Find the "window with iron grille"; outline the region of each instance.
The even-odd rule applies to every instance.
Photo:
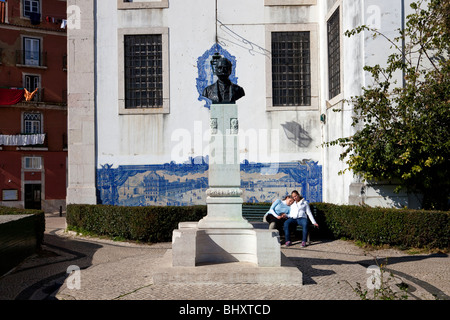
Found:
[[[272,32],[272,92],[273,106],[311,106],[311,69],[310,46],[310,31],[288,31],[286,32]]]
[[[328,47],[328,63],[329,85],[329,99],[331,99],[340,93],[340,40],[339,11],[339,7],[333,14],[330,18],[327,23]]]
[[[134,108],[159,108],[163,107],[163,78],[162,35],[158,34],[153,34],[149,35],[125,35],[124,39],[125,85],[125,108],[129,109]]]
[[[24,130],[23,134],[38,134],[42,133],[41,126],[42,121],[42,117],[41,113],[24,113],[23,116],[24,126],[23,124]]]

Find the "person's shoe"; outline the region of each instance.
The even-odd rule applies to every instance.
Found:
[[[306,243],[307,242],[303,241],[302,240],[301,247],[306,247]]]
[[[287,241],[285,244],[285,246],[288,246],[286,247],[291,246],[291,241]]]

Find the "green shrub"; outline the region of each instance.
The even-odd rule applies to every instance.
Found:
[[[450,241],[450,223],[449,212],[403,209],[375,208],[345,205],[338,205],[323,203],[312,203],[317,209],[317,218],[321,231],[327,235],[331,235],[335,238],[346,238],[360,241],[371,244],[378,245],[386,244],[405,247],[430,248],[448,248]]]
[[[344,238],[356,240],[375,245],[387,244],[404,247],[431,248],[449,248],[450,226],[449,212],[400,209],[374,208],[360,206],[340,205],[325,203],[311,203],[311,208],[315,213],[316,220],[319,225],[319,230],[311,229],[315,235],[324,238]],[[72,227],[85,230],[100,235],[104,235],[145,242],[162,242],[171,240],[173,230],[177,228],[179,222],[188,221],[197,221],[206,215],[207,210],[205,205],[181,207],[170,206],[158,207],[127,207],[100,205],[67,205],[67,224]]]
[[[67,223],[69,227],[85,230],[98,235],[106,235],[112,237],[116,237],[144,242],[161,242],[170,241],[172,237],[172,231],[177,228],[179,222],[188,221],[197,221],[206,215],[206,206],[166,207],[134,207],[99,205],[81,205],[71,204],[67,206]]]

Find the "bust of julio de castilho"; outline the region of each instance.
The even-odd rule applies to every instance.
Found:
[[[205,88],[201,95],[211,100],[213,104],[233,104],[239,99],[245,95],[244,89],[241,87],[233,83],[229,80],[232,70],[232,64],[227,58],[221,57],[223,58],[218,59],[215,69],[215,73],[218,79],[215,83]]]

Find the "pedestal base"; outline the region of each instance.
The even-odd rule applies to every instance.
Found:
[[[173,231],[172,243],[173,257],[173,267],[193,267],[200,264],[209,263],[246,262],[252,263],[259,267],[279,267],[281,262],[280,253],[279,235],[277,230],[245,229],[214,228],[206,229],[202,229],[198,228],[196,223],[192,222],[179,223],[179,229]]]
[[[172,261],[173,253],[169,249],[158,266],[153,275],[153,283],[156,284],[220,284],[270,284],[293,285],[303,285],[303,281],[302,272],[297,268],[283,255],[281,255],[281,266],[277,267],[257,267],[255,264],[246,262],[234,262],[215,264],[204,264],[193,267],[174,267]]]

